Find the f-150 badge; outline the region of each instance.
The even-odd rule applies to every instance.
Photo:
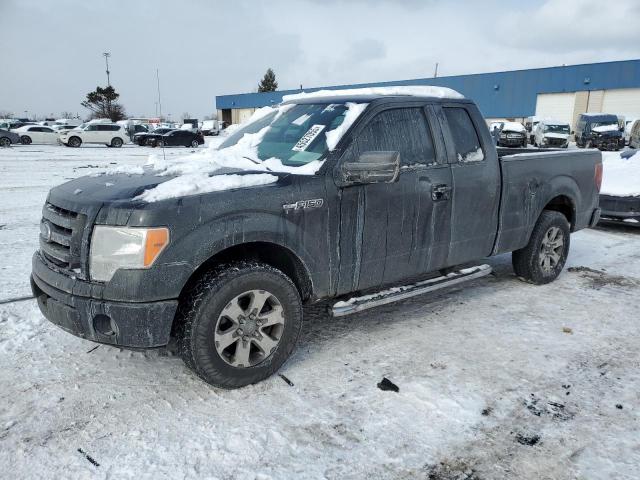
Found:
[[[283,208],[286,212],[293,211],[304,210],[302,209],[320,208],[323,204],[323,199],[311,199],[309,200],[301,200],[294,203],[288,204],[284,204]]]

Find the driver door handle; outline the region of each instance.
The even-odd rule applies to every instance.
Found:
[[[433,185],[432,184],[431,195],[433,201],[441,201],[450,199],[451,189],[453,188],[446,184],[437,184]]]

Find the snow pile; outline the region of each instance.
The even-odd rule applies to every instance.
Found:
[[[602,133],[607,132],[618,131],[620,127],[616,124],[611,124],[607,125],[603,125],[592,128],[593,131],[596,132]]]
[[[503,131],[520,132],[525,132],[526,130],[524,126],[521,123],[517,122],[505,122],[502,129]]]
[[[375,87],[351,89],[321,90],[313,92],[304,92],[293,94],[283,96],[283,102],[294,101],[304,99],[333,97],[367,95],[402,96],[413,96],[443,98],[460,99],[465,98],[460,93],[452,89],[444,87],[428,86],[391,86],[387,87]]]
[[[601,194],[624,197],[633,196],[640,196],[640,151],[627,159],[621,158],[620,152],[603,152],[603,178],[601,190]]]
[[[355,103],[349,102],[346,103],[347,109],[343,122],[337,128],[326,133],[326,143],[329,150],[333,151],[344,134],[352,125],[355,121],[366,108],[369,104],[365,103]]]

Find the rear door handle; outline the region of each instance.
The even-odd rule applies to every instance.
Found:
[[[431,192],[431,196],[433,201],[438,201],[447,200],[450,198],[450,194],[452,189],[449,185],[445,184],[437,184],[432,186]]]

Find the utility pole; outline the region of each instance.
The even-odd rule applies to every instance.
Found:
[[[159,112],[159,117],[162,122],[162,108],[161,103],[160,86],[159,73],[159,69],[156,69],[157,83],[158,102]]]
[[[436,62],[435,67],[434,78],[437,78],[438,74],[438,68],[439,64],[440,63]]]
[[[112,55],[108,52],[103,52],[103,55],[105,58],[106,67],[107,81],[108,86],[110,86],[110,73],[109,69],[108,58]]]

